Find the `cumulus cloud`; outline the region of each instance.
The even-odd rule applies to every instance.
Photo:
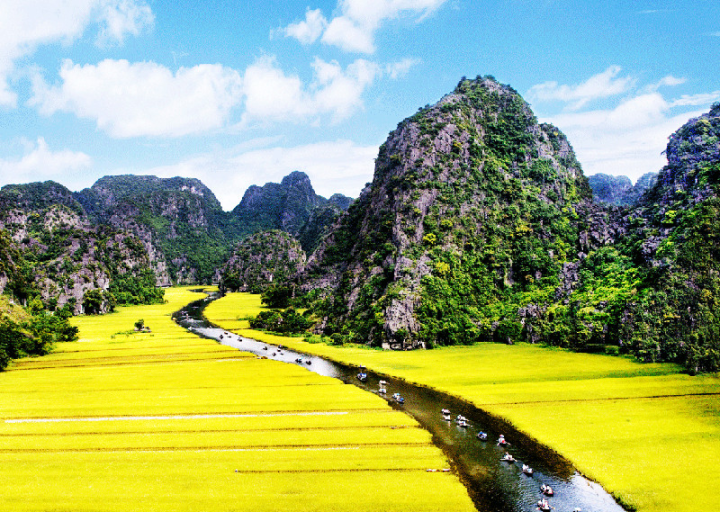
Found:
[[[410,70],[413,67],[421,62],[417,59],[411,58],[406,58],[399,61],[385,65],[385,73],[393,80],[404,77]]]
[[[274,57],[264,56],[248,67],[242,76],[238,71],[218,65],[201,65],[172,71],[167,67],[151,62],[131,63],[125,60],[105,60],[96,65],[80,65],[66,59],[59,71],[59,84],[49,84],[37,73],[33,79],[33,95],[28,103],[46,116],[59,112],[68,112],[96,123],[97,127],[115,138],[145,137],[176,137],[229,128],[238,112],[242,112],[241,121],[233,127],[244,128],[251,124],[271,124],[277,122],[318,122],[324,117],[336,122],[344,120],[363,107],[363,93],[383,73],[379,65],[363,59],[358,59],[344,68],[334,61],[327,62],[317,57],[312,63],[313,77],[307,84],[296,75],[285,74]]]
[[[143,3],[139,3],[134,0],[105,0],[100,7],[100,14],[101,30],[97,40],[101,44],[105,44],[122,43],[126,34],[138,36],[142,30],[153,25],[154,21],[154,16],[149,6]]]
[[[372,180],[375,159],[378,150],[378,146],[361,146],[345,139],[292,147],[279,146],[249,149],[242,147],[235,150],[201,155],[170,165],[145,170],[141,172],[162,177],[193,176],[204,182],[216,195],[225,210],[230,210],[236,206],[249,186],[281,181],[283,177],[297,169],[308,174],[317,193],[326,197],[334,193],[341,193],[356,198],[366,183]],[[119,174],[127,173],[128,169],[118,170]]]
[[[77,117],[93,120],[100,129],[117,138],[148,136],[173,137],[204,132],[224,126],[232,109],[241,102],[241,77],[237,72],[219,65],[200,65],[189,68],[181,68],[175,73],[163,66],[151,62],[131,63],[125,60],[105,60],[96,65],[78,65],[67,59],[60,70],[61,84],[51,87],[38,77],[34,79],[32,105],[36,106],[43,115],[50,115],[58,111],[74,113]]]
[[[0,176],[14,183],[20,183],[50,179],[63,179],[69,175],[75,174],[92,166],[92,158],[85,153],[66,150],[52,151],[44,139],[39,137],[36,144],[29,144],[26,152],[20,159],[0,159]]]
[[[18,59],[33,54],[39,46],[58,42],[69,43],[81,36],[90,24],[97,24],[102,38],[105,42],[121,42],[127,33],[136,34],[144,28],[152,24],[153,18],[151,11],[145,0],[0,0],[0,71],[0,105],[12,107],[16,106],[17,96],[7,82],[15,67],[15,63]]]
[[[304,44],[309,44],[313,43],[321,36],[327,25],[327,21],[320,9],[313,10],[307,9],[305,20],[289,25],[283,29],[283,33],[288,37],[292,37]]]
[[[584,110],[565,110],[553,115],[541,115],[542,120],[555,124],[567,135],[587,176],[600,172],[615,175],[625,175],[635,180],[645,173],[658,171],[667,163],[663,153],[669,136],[692,117],[696,117],[709,108],[710,104],[720,98],[720,91],[691,95],[683,95],[676,99],[668,99],[657,90],[662,86],[677,86],[685,83],[684,79],[667,76],[656,83],[636,90],[625,90],[626,95],[613,106],[604,109]],[[575,102],[593,95],[567,94],[561,96],[564,101]],[[541,98],[547,101],[560,99],[560,95],[537,95],[538,86],[534,86],[537,102],[542,105]],[[555,91],[571,91],[576,89],[569,86],[554,86]],[[617,86],[618,90],[628,87],[633,81]],[[696,108],[688,111],[688,107],[704,107],[704,110]]]
[[[242,123],[256,122],[265,123],[273,121],[295,121],[306,120],[323,115],[330,115],[336,121],[343,120],[362,107],[362,96],[365,90],[375,79],[379,72],[378,65],[362,59],[358,59],[344,69],[335,61],[327,62],[319,58],[315,59],[312,65],[314,77],[311,83],[306,86],[298,76],[285,74],[274,58],[266,56],[259,59],[245,71],[244,78],[245,110]]]
[[[305,20],[287,26],[283,31],[286,36],[295,38],[304,44],[310,44],[319,39],[325,44],[337,47],[347,52],[372,54],[375,50],[374,35],[385,21],[407,15],[416,16],[420,22],[449,0],[339,0],[337,10],[340,14],[328,21],[319,9],[306,12]]]
[[[611,97],[627,92],[634,85],[635,81],[632,77],[618,77],[622,69],[618,66],[612,66],[603,72],[593,76],[583,83],[575,85],[561,85],[553,81],[546,82],[533,86],[528,92],[528,98],[532,101],[559,101],[567,103],[570,110],[577,110],[583,107],[593,100]]]

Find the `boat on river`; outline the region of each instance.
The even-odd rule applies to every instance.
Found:
[[[367,374],[363,372],[361,372],[357,374],[357,379],[361,381],[362,382],[366,382],[367,380]]]
[[[528,465],[527,464],[523,464],[522,468],[522,472],[527,475],[530,476],[532,476],[534,472],[532,468]]]
[[[395,393],[392,397],[398,404],[404,404],[405,400],[399,393]]]
[[[542,493],[547,496],[554,496],[554,492],[550,485],[544,484],[542,484],[540,488],[541,493]]]
[[[501,459],[502,461],[510,463],[514,463],[515,462],[515,458],[509,453],[506,452],[504,456]]]
[[[547,500],[543,499],[542,499],[538,501],[537,506],[538,509],[544,512],[550,511],[552,507],[550,505]]]
[[[477,438],[481,441],[487,441],[488,437],[488,435],[486,432],[480,431],[479,433],[478,431]]]

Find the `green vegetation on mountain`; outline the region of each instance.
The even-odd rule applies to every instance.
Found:
[[[657,173],[647,173],[640,177],[634,185],[626,176],[615,176],[599,173],[588,177],[588,181],[592,189],[595,199],[602,202],[620,206],[630,206],[636,204],[645,191],[654,185],[657,177]]]
[[[253,185],[247,189],[240,204],[231,213],[232,225],[235,226],[235,237],[240,238],[258,232],[272,230],[282,230],[297,238],[306,252],[310,252],[318,245],[319,241],[339,215],[350,206],[352,199],[340,194],[335,194],[328,200],[316,194],[307,175],[302,172],[296,171],[283,178],[282,183],[268,183],[261,187]]]
[[[322,319],[317,331],[349,341],[396,348],[474,343],[480,341],[547,343],[585,351],[629,353],[647,361],[675,361],[696,372],[720,369],[720,318],[718,304],[718,184],[720,107],[686,125],[672,137],[667,151],[669,163],[635,208],[625,210],[592,203],[592,191],[565,137],[554,126],[538,123],[527,105],[514,90],[487,77],[461,81],[453,93],[401,123],[379,150],[373,183],[353,204],[311,258],[298,283],[305,293],[304,302]]]
[[[107,176],[97,181],[92,187],[77,194],[78,198],[93,219],[98,222],[131,232],[143,241],[147,249],[156,251],[161,268],[167,269],[168,275],[162,284],[179,283],[210,282],[216,270],[228,258],[228,245],[222,227],[226,219],[219,202],[211,191],[197,179],[179,178],[162,179],[152,176]]]
[[[250,291],[256,293],[261,293],[277,282],[284,282],[303,269],[306,259],[305,253],[297,240],[287,233],[279,230],[272,230],[258,233],[248,237],[237,245],[232,255],[221,271],[220,288],[231,291]]]

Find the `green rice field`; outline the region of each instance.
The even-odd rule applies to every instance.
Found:
[[[170,314],[204,295],[180,288],[166,291],[167,304],[124,308],[111,315],[78,317],[72,320],[80,329],[80,342],[58,345],[51,355],[17,361],[0,376],[0,500],[3,511],[337,511],[405,511],[476,510],[465,489],[453,472],[427,472],[449,467],[444,454],[431,443],[430,435],[405,414],[392,410],[384,400],[334,379],[319,376],[300,367],[257,358],[190,334],[170,320]],[[133,333],[134,322],[142,317],[151,333]]]
[[[377,372],[434,388],[458,396],[511,423],[520,430],[570,459],[583,474],[599,482],[628,508],[644,512],[690,511],[715,508],[720,501],[720,487],[711,483],[717,480],[715,462],[720,461],[720,378],[717,374],[694,376],[684,375],[678,367],[667,364],[641,364],[630,359],[603,355],[574,353],[559,349],[524,344],[512,345],[486,344],[421,351],[397,352],[374,350],[359,346],[338,347],[304,342],[302,338],[281,337],[251,330],[245,318],[261,310],[259,295],[231,294],[209,305],[205,315],[213,322],[238,334],[355,365],[363,364]]]

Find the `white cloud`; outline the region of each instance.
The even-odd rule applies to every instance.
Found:
[[[34,95],[29,104],[36,106],[42,114],[49,115],[59,111],[70,112],[81,118],[89,119],[97,123],[98,128],[117,138],[148,136],[172,137],[199,133],[223,127],[229,118],[231,110],[241,102],[241,78],[237,72],[219,65],[200,65],[190,68],[181,68],[174,73],[164,66],[149,62],[133,63],[123,60],[105,60],[96,65],[77,65],[66,59],[60,71],[61,85],[49,86],[37,76],[34,82]]]
[[[684,78],[679,78],[672,75],[668,75],[664,77],[659,81],[651,86],[651,90],[656,90],[663,86],[669,86],[673,87],[675,86],[682,85],[688,81]]]
[[[48,116],[58,112],[69,112],[81,118],[92,120],[99,129],[116,138],[143,137],[176,137],[229,128],[234,116],[244,108],[241,121],[234,128],[244,128],[251,124],[269,124],[277,122],[319,122],[322,117],[328,117],[334,122],[342,121],[363,107],[363,93],[383,72],[377,64],[360,58],[343,69],[337,62],[316,58],[312,64],[313,78],[307,85],[297,75],[286,75],[273,57],[265,56],[260,58],[246,69],[243,77],[235,70],[218,65],[202,65],[180,69],[174,73],[170,69],[152,62],[130,63],[124,60],[105,60],[96,65],[80,65],[66,59],[61,67],[59,85],[48,85],[38,73],[33,77],[33,96],[28,103],[41,113]]]
[[[593,76],[583,83],[576,85],[560,85],[555,81],[546,82],[533,86],[528,93],[528,99],[535,101],[549,101],[558,100],[569,104],[569,110],[577,110],[583,107],[592,100],[606,98],[622,94],[630,90],[636,81],[631,77],[617,77],[621,70],[620,66],[612,66],[603,72]]]
[[[571,104],[571,109],[566,108],[553,115],[547,112],[539,115],[543,120],[555,124],[568,136],[586,175],[601,173],[627,176],[635,180],[645,173],[659,171],[667,162],[663,154],[666,148],[668,137],[689,120],[707,111],[710,105],[720,97],[720,91],[690,95],[683,95],[676,99],[669,99],[659,91],[662,87],[676,87],[687,83],[686,79],[668,75],[654,83],[636,88],[636,79],[630,76],[619,77],[620,67],[612,66],[605,71],[576,86],[560,85],[555,82],[547,82],[532,87],[527,96],[533,98],[542,107],[536,109],[540,112],[551,102],[559,100]],[[585,110],[581,109],[594,99],[605,99],[610,106],[603,109]],[[613,102],[610,98],[621,94],[622,98]]]
[[[30,181],[40,181],[50,179],[65,181],[66,176],[76,174],[92,166],[92,158],[85,153],[66,150],[57,151],[53,152],[41,136],[35,144],[30,144],[24,156],[19,159],[0,159],[0,177],[7,183],[24,183]]]
[[[327,25],[327,21],[320,9],[313,10],[307,9],[305,20],[289,25],[282,30],[287,37],[294,37],[303,44],[310,44],[315,42],[321,35]]]
[[[125,34],[129,34],[137,36],[142,30],[153,25],[154,21],[154,16],[149,6],[143,3],[138,3],[134,0],[105,0],[101,6],[101,11],[100,20],[103,26],[97,40],[102,44],[106,44],[115,42],[122,43],[124,39]]]
[[[684,95],[672,102],[670,106],[697,106],[711,104],[719,100],[720,98],[720,90],[709,93],[703,93],[692,95]]]
[[[656,91],[627,98],[612,109],[564,113],[553,116],[544,116],[543,120],[555,124],[566,134],[574,149],[586,175],[601,173],[616,175],[626,175],[634,181],[646,172],[657,172],[667,163],[663,153],[667,144],[668,137],[691,118],[696,117],[708,109],[678,112],[674,111],[677,106],[700,106],[697,102],[682,103],[681,100],[669,101]],[[714,99],[720,98],[720,91],[711,95],[705,96],[707,106]]]
[[[39,46],[58,42],[69,43],[81,36],[89,25],[97,23],[106,42],[121,41],[126,33],[136,34],[143,28],[152,22],[152,12],[144,0],[0,0],[0,71],[0,105],[14,107],[17,101],[17,94],[9,88],[8,80],[18,59],[33,54]]]
[[[356,60],[344,70],[336,61],[326,62],[317,57],[313,63],[314,77],[311,83],[306,86],[299,77],[285,74],[274,58],[265,56],[246,69],[244,77],[245,111],[243,115],[243,122],[296,121],[314,119],[322,115],[331,115],[335,121],[344,119],[363,106],[362,97],[365,90],[375,79],[379,72],[377,64],[361,59]]]
[[[290,25],[283,30],[288,37],[294,37],[304,44],[308,44],[317,40],[322,32],[321,40],[325,44],[335,46],[347,52],[365,53],[369,54],[375,51],[374,35],[384,21],[407,15],[416,16],[420,22],[447,2],[446,0],[339,0],[337,10],[340,14],[328,22],[319,10],[307,11],[305,20]]]
[[[248,150],[244,148],[234,151],[202,155],[171,165],[147,169],[141,172],[162,177],[185,176],[197,177],[213,191],[225,210],[230,210],[236,206],[249,186],[281,181],[283,177],[297,170],[307,173],[317,193],[326,197],[338,192],[356,198],[366,183],[372,180],[375,159],[379,146],[360,146],[350,141],[338,140],[293,147],[270,147]],[[118,174],[128,173],[127,169],[117,170]]]
[[[420,63],[419,59],[410,58],[406,58],[399,61],[385,65],[385,73],[393,80],[404,77],[410,70],[413,67]]]

